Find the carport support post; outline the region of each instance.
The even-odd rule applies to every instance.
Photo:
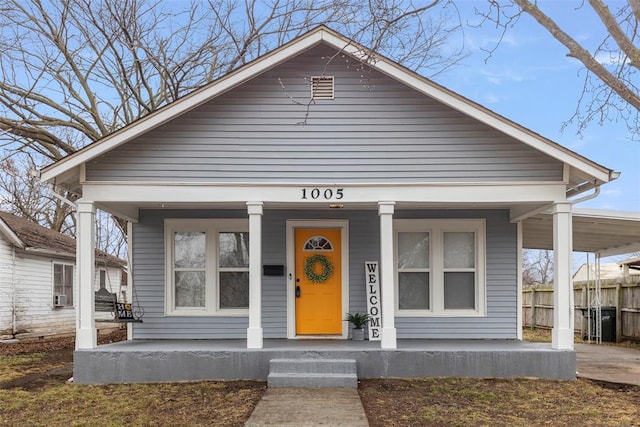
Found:
[[[571,204],[567,202],[554,203],[553,210],[553,238],[554,260],[554,319],[552,335],[552,349],[574,349],[573,328],[573,321],[574,311],[571,278],[572,242],[572,223]]]
[[[247,202],[249,218],[249,322],[249,326],[247,330],[247,348],[263,348],[263,329],[261,325],[261,280],[262,274],[261,269],[262,261],[261,257],[262,245],[262,229],[261,225],[263,210],[263,202]]]
[[[94,290],[95,264],[95,205],[91,202],[81,200],[77,201],[77,230],[76,253],[76,264],[77,278],[76,283],[78,299],[74,304],[77,308],[76,313],[76,349],[92,349],[97,347],[97,335],[94,316],[95,312]]]
[[[382,297],[381,301],[382,321],[381,348],[386,349],[393,349],[397,348],[397,340],[394,316],[395,316],[394,272],[393,229],[393,217],[395,202],[379,202],[380,230],[380,240],[381,258],[380,262],[381,278],[381,291]]]

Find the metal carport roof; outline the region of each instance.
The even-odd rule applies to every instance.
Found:
[[[640,251],[640,213],[578,208],[573,208],[572,212],[573,222],[573,250],[577,252],[589,252],[596,253],[603,257]],[[530,249],[553,249],[553,218],[551,213],[540,213],[523,221],[523,247]]]

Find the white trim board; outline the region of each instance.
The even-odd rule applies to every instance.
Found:
[[[349,220],[330,220],[287,220],[286,230],[287,288],[286,292],[287,298],[287,339],[298,339],[295,330],[295,235],[295,228],[337,228],[341,229],[342,273],[342,307],[344,312],[349,311],[349,289],[350,285],[349,280]],[[348,322],[342,320],[342,334],[340,339],[348,339]],[[305,335],[303,339],[309,339],[314,337]],[[331,337],[324,336],[318,338],[326,339]]]
[[[340,199],[331,199],[303,200],[302,191],[306,186],[293,185],[218,185],[186,184],[182,185],[136,184],[94,184],[83,185],[83,199],[105,204],[109,202],[140,203],[156,203],[160,208],[164,204],[173,202],[186,203],[203,203],[208,201],[217,203],[236,202],[244,203],[248,200],[257,200],[275,203],[296,203],[306,206],[325,206],[330,203],[340,203],[346,206],[350,203],[376,203],[381,200],[392,200],[398,202],[451,203],[526,203],[561,201],[565,200],[565,188],[563,184],[554,183],[533,185],[505,183],[470,185],[426,185],[421,187],[397,185],[393,186],[380,186],[375,184],[355,186],[330,184],[325,186],[316,184],[315,187],[330,189],[343,188],[343,193]]]

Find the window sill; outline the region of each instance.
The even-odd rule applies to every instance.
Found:
[[[249,310],[226,310],[224,311],[178,311],[166,312],[164,313],[165,317],[249,317]]]
[[[464,310],[452,310],[444,312],[418,311],[417,310],[405,311],[395,310],[395,316],[401,318],[417,318],[415,317],[424,318],[443,318],[466,317],[474,317],[478,318],[487,316],[485,312],[470,311]]]

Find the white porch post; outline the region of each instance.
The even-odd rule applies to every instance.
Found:
[[[76,308],[76,349],[91,349],[97,347],[97,335],[95,324],[94,280],[95,276],[95,205],[91,202],[80,200],[77,203],[76,269],[77,273],[76,278],[77,293],[78,297],[74,304]]]
[[[261,258],[262,244],[262,238],[261,223],[263,211],[263,202],[247,202],[249,218],[249,320],[249,326],[247,330],[247,348],[263,348],[263,330],[261,324],[261,279],[262,275],[261,268],[262,262]]]
[[[395,315],[394,268],[393,249],[393,217],[395,202],[378,202],[380,221],[380,249],[381,291],[382,297],[381,301],[382,323],[381,348],[388,349],[393,349],[397,348],[397,339],[394,319]]]
[[[571,204],[566,202],[554,203],[553,210],[553,237],[554,259],[554,321],[552,335],[552,349],[574,349],[573,328],[574,318],[573,295],[571,276],[572,244],[572,223]]]

